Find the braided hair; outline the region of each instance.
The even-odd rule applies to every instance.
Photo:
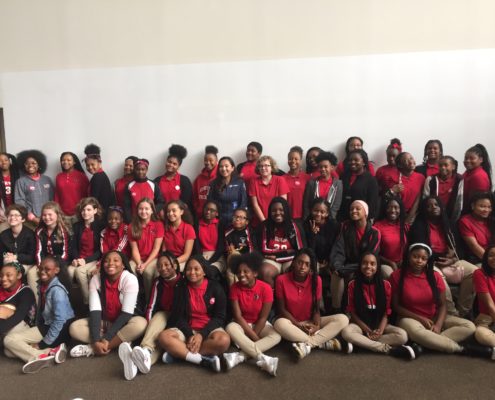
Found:
[[[465,153],[473,153],[482,158],[483,160],[481,164],[481,166],[488,176],[490,184],[490,187],[492,187],[492,169],[490,159],[487,151],[484,145],[480,144],[476,144],[468,149]]]
[[[310,266],[311,288],[312,297],[311,314],[312,318],[314,314],[319,312],[319,302],[317,290],[318,286],[318,278],[319,278],[317,265],[317,261],[316,256],[314,252],[311,248],[303,248],[298,250],[292,262],[291,271],[297,262],[300,256],[304,255],[308,256],[310,261],[309,266]]]
[[[271,209],[274,204],[279,203],[282,205],[284,212],[284,219],[281,225],[281,228],[288,239],[292,242],[296,239],[296,233],[291,215],[290,208],[287,200],[282,197],[275,197],[270,202],[268,210],[269,210],[267,218],[265,221],[265,225],[267,234],[267,240],[274,239],[277,227],[271,216]],[[294,246],[295,249],[298,246]]]

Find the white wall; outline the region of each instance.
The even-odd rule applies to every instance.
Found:
[[[29,148],[42,149],[49,157],[49,174],[54,176],[58,170],[58,157],[62,151],[71,150],[81,155],[85,144],[95,142],[103,148],[104,167],[114,179],[120,173],[123,157],[132,154],[151,159],[150,177],[161,174],[166,150],[171,143],[181,143],[189,149],[190,155],[184,163],[182,172],[194,178],[201,167],[201,156],[205,144],[217,144],[222,155],[232,155],[236,161],[242,161],[245,145],[253,139],[263,143],[266,154],[271,154],[286,169],[285,157],[290,146],[298,144],[305,148],[315,145],[337,152],[341,156],[345,139],[352,134],[363,137],[366,149],[377,165],[384,162],[384,150],[390,138],[398,136],[419,161],[425,141],[436,137],[444,142],[445,152],[461,159],[466,148],[481,141],[493,152],[495,145],[493,134],[495,120],[495,49],[377,55],[182,65],[8,73],[0,74],[0,89],[5,118],[7,147],[13,153]]]

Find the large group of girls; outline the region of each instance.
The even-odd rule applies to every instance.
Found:
[[[188,151],[181,145],[170,146],[163,175],[153,180],[148,177],[148,160],[132,156],[125,159],[123,176],[112,184],[103,169],[99,146],[92,144],[85,147],[86,175],[76,154],[67,151],[60,155],[61,170],[54,182],[46,174],[46,155],[31,149],[16,155],[0,153],[0,279],[0,338],[6,356],[22,359],[24,373],[33,373],[72,357],[104,356],[117,349],[126,380],[148,371],[160,358],[166,365],[183,360],[220,372],[222,359],[227,370],[248,361],[275,377],[279,360],[267,353],[284,338],[300,360],[318,349],[351,353],[354,347],[413,360],[425,349],[495,358],[495,232],[490,159],[485,147],[479,143],[464,152],[465,174],[458,174],[458,161],[444,153],[440,140],[427,141],[422,162],[418,167],[412,154],[403,150],[399,139],[392,139],[386,150],[387,164],[375,169],[357,136],[347,140],[345,158],[339,163],[335,154],[314,146],[307,151],[303,170],[303,149],[295,145],[288,152],[288,172],[283,174],[272,157],[263,154],[260,142],[248,143],[245,161],[236,166],[231,156],[218,157],[216,146],[205,147],[204,167],[193,182],[179,171]]]

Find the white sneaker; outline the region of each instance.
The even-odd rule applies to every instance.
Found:
[[[342,345],[340,341],[338,339],[334,338],[324,342],[324,343],[319,346],[320,349],[322,349],[330,351],[338,352],[342,351]]]
[[[303,359],[304,358],[311,353],[311,348],[308,344],[300,342],[295,342],[297,343],[292,343],[292,345],[299,359]]]
[[[119,357],[123,364],[124,368],[124,375],[127,380],[133,380],[137,374],[137,368],[133,361],[131,356],[132,354],[132,348],[128,342],[124,342],[120,344],[118,351]]]
[[[81,345],[77,345],[71,349],[70,353],[71,357],[75,358],[84,357],[90,357],[94,355],[93,349],[90,345],[86,345],[82,344]]]
[[[133,348],[131,356],[132,360],[137,367],[141,373],[146,374],[150,372],[151,366],[151,353],[147,348],[143,348],[139,346]]]
[[[261,369],[269,373],[270,375],[275,376],[277,371],[279,358],[275,357],[271,357],[263,354],[261,354],[258,361],[256,363]]]
[[[54,364],[54,360],[55,356],[54,355],[46,354],[41,354],[36,358],[28,362],[23,366],[22,371],[27,374],[35,373],[44,368],[48,367],[53,364]]]
[[[224,353],[223,356],[224,359],[226,364],[227,370],[231,370],[233,368],[237,365],[245,361],[245,357],[238,352],[234,352],[230,353]]]

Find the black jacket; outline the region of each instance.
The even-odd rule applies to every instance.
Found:
[[[34,293],[27,285],[22,285],[19,289],[8,298],[2,302],[0,304],[9,304],[16,307],[14,314],[10,317],[6,319],[0,319],[0,336],[4,335],[22,321],[26,322],[30,326],[34,325],[36,313],[36,306]]]
[[[101,220],[96,220],[89,226],[93,232],[93,247],[94,251],[92,255],[85,258],[85,262],[88,263],[99,260],[102,257],[100,243],[101,236],[101,232],[105,226],[105,222]],[[80,258],[80,243],[83,232],[85,228],[83,221],[77,221],[73,226],[73,235],[71,243],[71,258],[72,260]]]
[[[17,255],[18,262],[25,265],[32,265],[35,263],[36,241],[34,231],[24,226],[16,239],[14,237],[10,228],[0,233],[0,257],[2,257],[2,266],[3,264],[3,253],[9,252]]]
[[[342,177],[343,187],[343,196],[339,216],[340,221],[349,219],[349,212],[351,203],[356,200],[362,200],[366,202],[369,208],[369,218],[374,220],[378,215],[379,190],[377,181],[367,170],[360,175],[357,176],[355,182],[350,186],[350,173],[346,172]]]
[[[99,202],[103,209],[105,213],[110,205],[114,204],[115,200],[114,195],[110,181],[106,173],[102,171],[103,172],[96,172],[92,177],[90,181],[89,189],[91,197],[95,197]]]
[[[216,329],[224,326],[226,318],[227,300],[225,292],[219,283],[213,280],[209,279],[204,297],[204,300],[210,320],[206,326],[199,332],[205,340],[211,332]],[[174,297],[170,321],[170,326],[175,327],[182,331],[186,338],[193,336],[193,331],[189,324],[190,318],[190,302],[189,291],[186,278],[177,283],[174,293]]]

